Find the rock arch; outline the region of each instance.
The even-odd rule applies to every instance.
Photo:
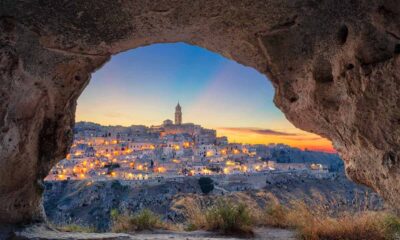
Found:
[[[383,0],[370,1],[364,0],[268,0],[264,1],[242,0],[203,1],[165,0],[156,1],[134,0],[41,1],[3,0],[0,5],[0,223],[16,223],[42,221],[43,216],[41,204],[42,182],[51,167],[65,155],[71,143],[76,101],[89,81],[91,73],[104,64],[112,55],[122,51],[154,43],[181,41],[203,47],[254,68],[268,76],[276,89],[275,103],[295,126],[331,139],[345,162],[348,176],[355,181],[375,188],[395,209],[400,209],[400,57],[400,6],[397,1]]]

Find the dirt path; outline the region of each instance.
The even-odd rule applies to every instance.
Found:
[[[194,231],[196,232],[191,232],[175,233],[177,232],[169,233],[161,233],[143,234],[139,234],[131,236],[131,239],[138,240],[171,240],[169,239],[178,240],[233,240],[244,239],[240,238],[225,236],[219,236],[214,233],[207,232],[201,231]],[[271,228],[259,228],[261,229],[256,229],[255,233],[255,237],[249,239],[255,239],[276,240],[295,240],[295,232],[290,230],[279,229]]]
[[[202,231],[186,232],[156,232],[150,233],[128,234],[106,233],[68,233],[56,231],[45,226],[33,226],[16,233],[17,236],[24,239],[45,240],[70,240],[74,239],[79,240],[238,240],[243,238],[220,236],[214,233]],[[295,240],[295,231],[271,228],[260,228],[255,230],[255,237],[250,239],[280,240]]]

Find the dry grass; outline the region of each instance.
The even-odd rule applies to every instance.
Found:
[[[396,234],[400,233],[400,222],[399,218],[393,216],[388,213],[383,212],[363,211],[356,213],[343,212],[335,216],[330,215],[327,210],[322,207],[316,206],[310,206],[300,201],[296,201],[291,203],[288,209],[279,204],[273,205],[266,210],[266,225],[277,227],[290,228],[294,228],[298,230],[299,239],[310,240],[362,240],[369,239],[380,240],[395,239]]]
[[[282,205],[277,203],[271,203],[270,205],[266,207],[265,212],[264,224],[268,226],[280,228],[286,228],[291,227],[291,225],[288,221],[288,217],[289,210]]]
[[[233,199],[222,198],[214,199],[212,204],[209,206],[203,206],[199,198],[195,197],[186,197],[175,203],[175,207],[181,211],[187,220],[187,222],[185,230],[190,231],[201,229],[204,230],[217,232],[228,235],[253,235],[253,227],[257,220],[255,213],[244,201],[233,201]]]
[[[236,193],[223,197],[216,197],[191,195],[178,199],[173,205],[172,210],[183,214],[187,220],[185,231],[201,230],[214,231],[222,234],[247,236],[252,235],[254,226],[270,226],[280,228],[291,228],[297,230],[299,239],[308,240],[362,240],[366,239],[383,240],[389,240],[400,239],[400,218],[383,211],[371,211],[365,205],[361,206],[361,202],[354,201],[357,207],[352,213],[347,209],[335,208],[335,198],[326,204],[327,200],[315,193],[314,202],[293,201],[283,206],[273,194],[267,193],[260,195],[266,201],[258,201],[247,194],[241,193]],[[121,214],[114,210],[111,212],[112,224],[112,232],[130,232],[159,229],[177,230],[178,226],[163,222],[159,216],[149,210],[145,209],[133,215]],[[82,232],[94,232],[93,228],[70,224],[58,228],[63,231]]]
[[[144,209],[139,212],[133,215],[125,214],[121,214],[117,212],[119,211],[113,210],[111,211],[112,225],[111,231],[115,232],[131,232],[147,230],[164,229],[169,229],[169,225],[165,223],[160,219],[162,218],[148,209]]]
[[[202,207],[200,202],[198,198],[188,196],[178,200],[179,201],[175,202],[172,208],[174,211],[179,212],[183,214],[187,220],[187,225],[185,228],[186,231],[192,231],[200,229],[207,229],[208,224],[207,221],[206,217],[204,213],[205,209]]]

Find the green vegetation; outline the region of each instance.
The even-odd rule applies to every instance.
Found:
[[[206,194],[210,193],[214,188],[214,183],[212,179],[208,177],[200,177],[200,180],[199,178],[198,182],[203,193]]]
[[[256,218],[252,209],[243,203],[235,203],[232,201],[222,197],[217,199],[215,203],[209,206],[203,206],[195,195],[194,197],[187,197],[182,199],[176,203],[176,207],[181,210],[187,220],[186,231],[202,230],[218,232],[222,234],[233,235],[253,235],[253,227],[256,222]]]
[[[56,227],[59,231],[66,232],[77,232],[88,233],[92,233],[97,232],[96,228],[87,226],[84,226],[76,224],[68,224],[66,225],[56,226]]]
[[[144,209],[139,212],[133,215],[124,214],[120,214],[117,210],[111,210],[110,214],[112,219],[112,232],[130,232],[147,230],[162,229],[168,228],[166,224],[162,222],[160,217],[148,209]]]
[[[220,199],[215,205],[208,209],[206,213],[206,219],[208,224],[207,229],[213,231],[218,231],[224,234],[231,234],[246,235],[253,234],[253,224],[256,222],[250,210],[245,204],[241,203],[237,204],[225,199]]]

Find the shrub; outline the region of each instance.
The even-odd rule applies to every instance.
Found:
[[[216,204],[207,210],[206,214],[206,218],[208,226],[206,230],[220,231],[221,233],[226,234],[253,235],[252,226],[254,222],[254,218],[248,208],[243,203],[235,204],[230,201],[220,199]]]
[[[212,179],[208,177],[201,177],[198,181],[198,182],[203,193],[206,194],[210,193],[214,188],[214,183]]]
[[[125,214],[121,214],[114,210],[111,211],[112,223],[112,232],[128,232],[148,230],[161,229],[165,229],[167,225],[162,222],[160,217],[148,209],[144,209],[136,214],[132,215]]]
[[[400,218],[390,214],[389,214],[384,217],[384,225],[387,239],[400,239]]]
[[[273,203],[265,208],[265,224],[272,227],[285,228],[290,227],[290,225],[287,218],[288,213],[288,209],[284,207],[284,206],[278,203]]]

